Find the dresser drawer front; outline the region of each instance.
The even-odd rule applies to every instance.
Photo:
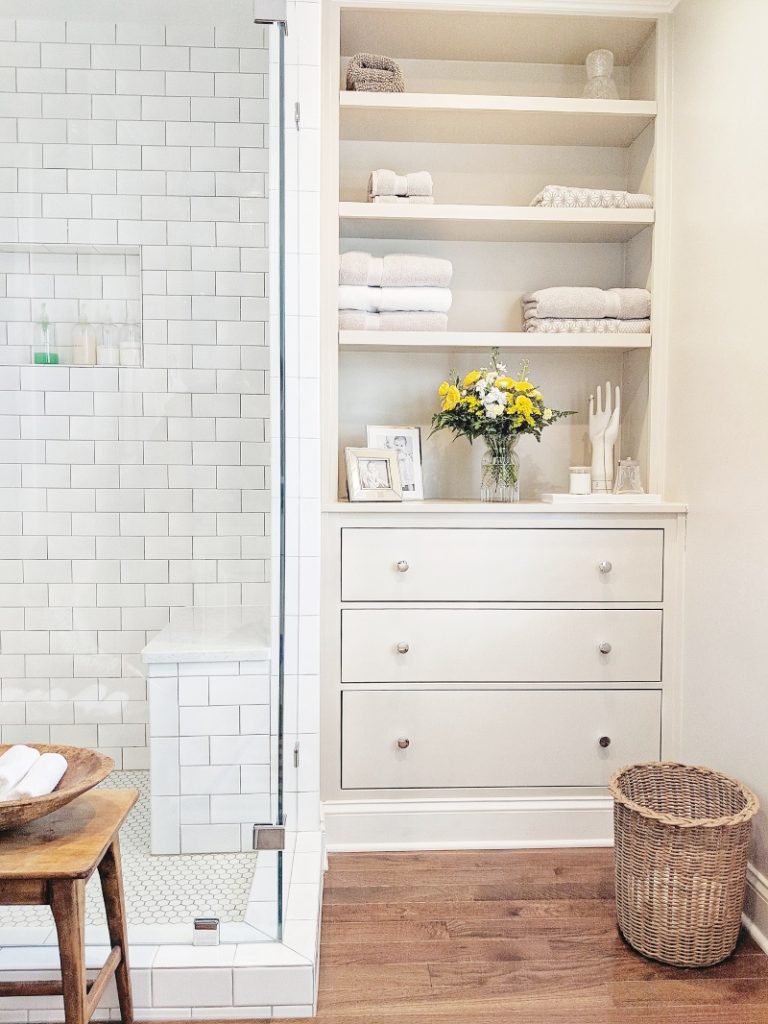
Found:
[[[663,529],[640,529],[394,528],[343,528],[342,533],[342,601],[563,601],[594,602],[662,600],[663,558]]]
[[[450,609],[399,608],[393,609],[345,609],[342,613],[342,681],[346,683],[491,682],[658,682],[661,678],[662,618],[661,610],[608,610]]]
[[[489,788],[560,786],[605,786],[613,773],[624,764],[657,759],[660,755],[660,693],[656,691],[376,691],[345,691],[342,712],[342,787],[346,789]],[[610,739],[608,746],[601,746],[600,737]]]

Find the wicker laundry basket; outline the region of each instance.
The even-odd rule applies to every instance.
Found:
[[[751,820],[760,806],[754,794],[739,782],[707,768],[668,762],[653,762],[625,767],[614,775],[609,785],[614,802],[616,897],[618,925],[625,939],[636,951],[656,960],[683,967],[701,967],[716,964],[732,954],[740,931]]]

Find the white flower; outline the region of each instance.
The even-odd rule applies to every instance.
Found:
[[[504,412],[504,405],[497,403],[496,404],[486,405],[486,413],[489,419],[495,419]]]
[[[505,406],[508,397],[500,389],[493,387],[484,398],[484,402],[487,406],[491,404]]]

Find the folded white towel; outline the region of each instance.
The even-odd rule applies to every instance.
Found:
[[[447,287],[451,284],[452,266],[451,261],[445,259],[414,254],[392,253],[382,257],[376,257],[369,253],[358,251],[351,251],[340,255],[339,272],[339,285],[361,285],[375,287]]]
[[[39,756],[25,776],[19,781],[9,795],[7,799],[27,799],[42,796],[54,791],[67,769],[67,760],[59,753],[48,752]]]
[[[40,757],[39,751],[26,745],[13,745],[0,758],[0,799],[7,799],[8,795],[26,774]]]
[[[614,288],[606,290],[592,287],[566,287],[546,288],[523,295],[522,302],[525,318],[593,318],[642,319],[650,316],[651,297],[647,290],[636,288]]]
[[[621,190],[599,189],[557,185],[548,185],[531,200],[531,206],[590,208],[653,208],[653,197],[647,194],[637,194]]]
[[[418,311],[410,312],[395,311],[397,312],[371,313],[358,310],[339,310],[338,330],[427,331],[447,331],[448,317],[443,313]]]
[[[401,175],[392,170],[386,169],[379,169],[372,172],[369,178],[368,192],[370,196],[433,196],[433,181],[430,173],[426,171],[411,172]]]
[[[378,288],[350,285],[340,285],[338,308],[346,310],[356,309],[369,312],[422,311],[447,313],[451,307],[452,297],[450,289],[431,287],[386,287]]]
[[[525,320],[523,325],[524,331],[534,333],[617,333],[621,334],[638,333],[650,333],[650,319],[633,319],[623,320],[612,318],[530,318]]]
[[[404,197],[396,196],[369,196],[369,202],[376,204],[394,204],[417,205],[430,205],[434,204],[434,198],[430,196],[408,196]]]

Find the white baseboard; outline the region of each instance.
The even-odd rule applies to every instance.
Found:
[[[744,914],[742,916],[743,922],[752,937],[764,952],[768,953],[768,878],[759,871],[750,863],[747,868],[747,882]]]
[[[611,846],[613,842],[612,801],[609,797],[559,797],[555,798],[430,799],[325,801],[324,806],[327,847],[333,852],[483,849],[496,849]]]

